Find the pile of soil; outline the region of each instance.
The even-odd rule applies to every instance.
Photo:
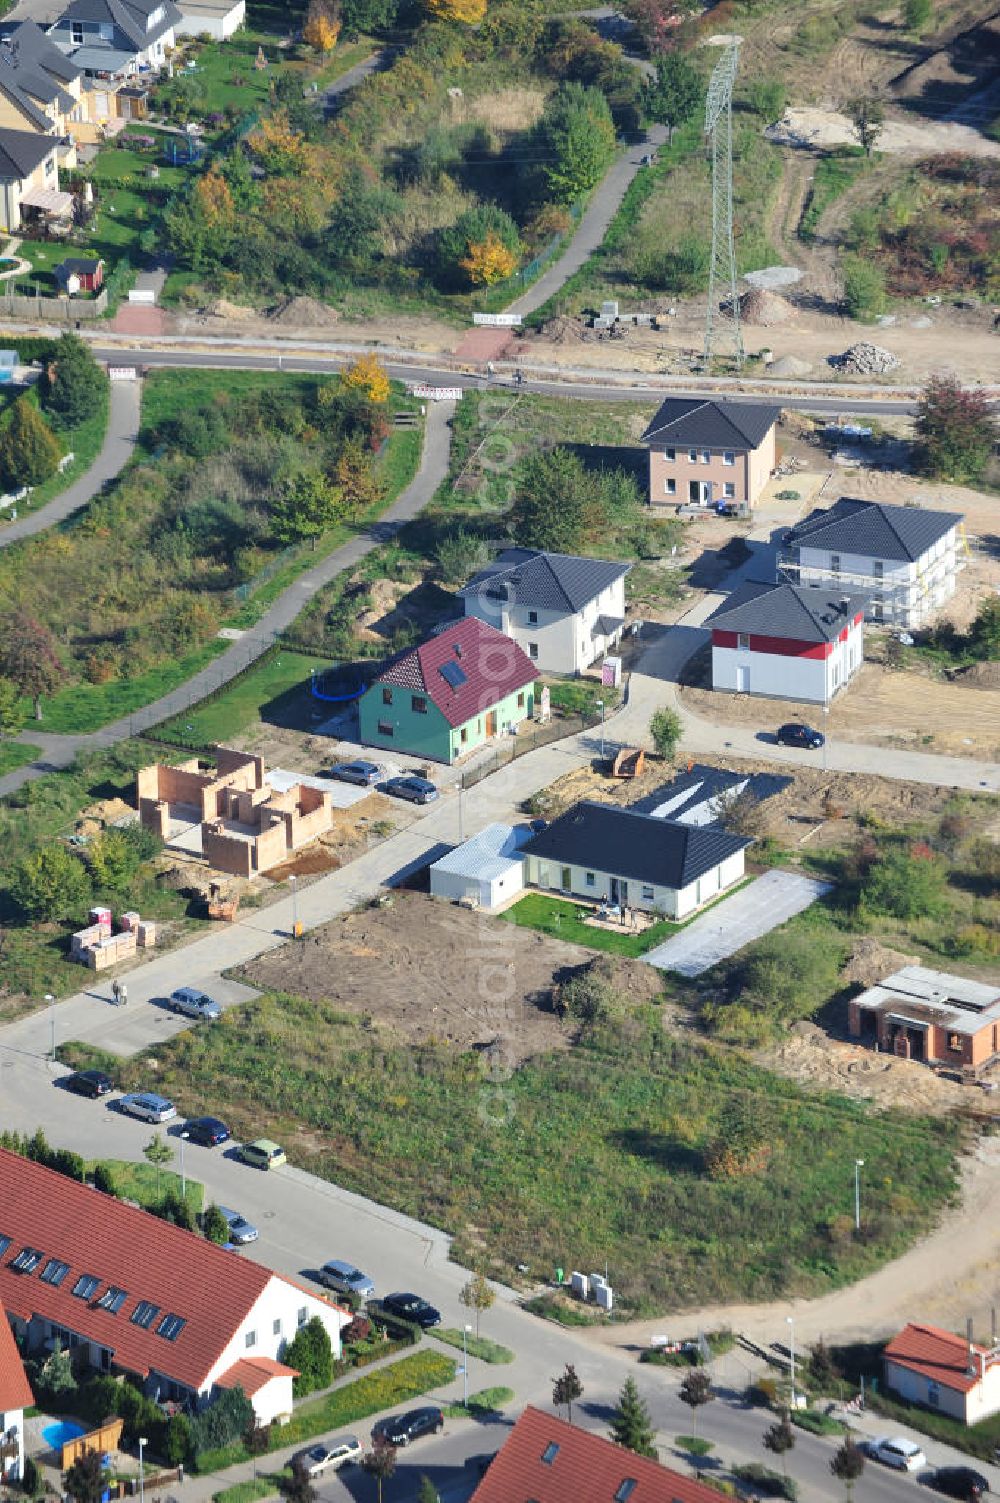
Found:
[[[250,307],[235,304],[226,299],[220,298],[199,311],[205,318],[244,322],[254,319],[257,315],[256,310]]]
[[[786,355],[773,362],[768,368],[768,374],[784,378],[799,378],[809,376],[813,369],[811,364],[794,356]]]
[[[909,956],[882,945],[877,939],[866,937],[859,940],[842,970],[841,977],[845,984],[867,988],[878,984],[886,977],[905,966],[917,963],[915,957]]]
[[[542,336],[547,342],[559,345],[582,342],[585,336],[585,331],[582,322],[576,318],[565,316],[556,316],[546,322],[541,331]]]
[[[749,325],[767,327],[783,323],[795,315],[795,309],[779,294],[752,285],[739,299],[740,314],[743,321]]]
[[[976,663],[956,674],[955,680],[966,686],[989,689],[1000,689],[1000,661],[985,661]]]
[[[340,315],[337,310],[316,299],[305,296],[296,296],[285,299],[270,310],[267,316],[269,322],[285,327],[320,328],[337,324]]]

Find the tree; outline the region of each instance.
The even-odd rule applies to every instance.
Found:
[[[374,353],[369,353],[358,357],[344,369],[340,376],[340,385],[344,391],[361,393],[370,402],[383,405],[390,397],[391,385],[387,372]]]
[[[753,838],[760,836],[766,828],[766,814],[762,800],[748,786],[735,795],[722,794],[712,802],[713,813],[719,824],[732,833]]]
[[[937,915],[943,911],[946,903],[946,878],[942,863],[927,847],[917,845],[908,849],[890,848],[872,867],[861,889],[859,908],[873,914],[887,914],[906,920]]]
[[[78,1386],[73,1370],[70,1354],[57,1339],[52,1351],[40,1369],[38,1377],[39,1384],[47,1400],[55,1402],[55,1408],[65,1410],[67,1396],[77,1390]]]
[[[155,1168],[156,1174],[156,1194],[159,1199],[160,1185],[160,1172],[163,1167],[173,1161],[173,1151],[170,1145],[166,1143],[159,1132],[155,1132],[150,1140],[143,1148],[143,1155],[147,1162]]]
[[[662,707],[653,713],[649,725],[650,735],[657,753],[668,760],[672,760],[681,738],[683,728],[681,718],[677,711],[668,707]]]
[[[784,112],[787,100],[787,89],[785,83],[779,79],[760,78],[752,81],[747,90],[748,103],[753,112],[770,124],[780,119]]]
[[[585,517],[585,475],[581,459],[567,448],[559,447],[530,455],[521,465],[516,475],[517,493],[509,518],[515,540],[520,546],[555,552],[573,552],[582,540]]]
[[[105,1477],[100,1454],[97,1450],[86,1450],[71,1466],[64,1475],[66,1489],[78,1503],[99,1503],[105,1488]]]
[[[424,0],[429,15],[436,19],[468,25],[478,25],[484,20],[487,8],[486,0]]]
[[[491,203],[482,203],[464,212],[454,224],[442,230],[438,237],[436,257],[440,274],[449,285],[464,286],[470,285],[469,262],[473,247],[490,245],[497,247],[492,253],[495,259],[505,250],[516,263],[520,255],[521,245],[518,228],[511,216],[498,206]]]
[[[354,517],[364,513],[385,497],[385,486],[374,466],[371,453],[359,438],[352,438],[345,442],[333,466],[333,483],[340,494],[343,511],[347,516]]]
[[[315,50],[324,53],[334,50],[339,37],[341,28],[341,20],[335,8],[325,0],[310,0],[305,23],[303,27],[303,40]]]
[[[289,1472],[279,1480],[279,1488],[286,1503],[315,1503],[317,1492],[304,1462],[297,1457],[292,1463]]]
[[[667,126],[671,143],[675,128],[690,119],[701,109],[704,99],[704,87],[700,74],[683,54],[675,52],[657,59],[655,76],[647,80],[644,90],[643,101],[645,112],[650,119]]]
[[[630,1376],[626,1379],[619,1395],[618,1405],[611,1423],[611,1438],[616,1444],[641,1456],[656,1458],[656,1452],[653,1443],[654,1431],[647,1406],[640,1396],[634,1379]]]
[[[547,104],[536,130],[536,139],[547,195],[559,203],[572,204],[589,192],[602,178],[614,155],[615,147],[615,130],[606,96],[597,88],[585,86],[577,82],[563,83]]]
[[[192,1454],[192,1439],[190,1422],[187,1416],[180,1412],[176,1412],[170,1418],[166,1426],[163,1444],[163,1458],[170,1465],[176,1467],[189,1462]]]
[[[345,33],[351,37],[356,37],[360,32],[369,33],[389,28],[394,24],[399,6],[399,0],[341,0],[341,14]]]
[[[884,311],[886,298],[885,277],[881,267],[875,262],[862,256],[854,255],[845,259],[843,273],[844,305],[852,318],[870,318]]]
[[[867,96],[861,96],[851,100],[848,105],[848,113],[852,123],[853,131],[866,156],[870,158],[884,127],[885,117],[884,106],[880,101]]]
[[[62,453],[61,447],[36,406],[27,396],[22,396],[14,403],[7,423],[0,437],[0,480],[9,489],[40,485],[56,472]]]
[[[58,427],[71,427],[93,415],[101,402],[108,385],[107,375],[94,358],[87,344],[75,334],[66,333],[60,337],[45,366],[40,384],[41,403]]]
[[[18,608],[0,620],[0,675],[14,682],[22,694],[33,700],[35,720],[42,720],[41,700],[43,696],[52,694],[64,679],[65,671],[56,649],[54,638],[48,628],[22,608]]]
[[[214,1243],[222,1245],[228,1242],[230,1237],[230,1229],[229,1224],[216,1203],[212,1203],[203,1214],[202,1221],[202,1232],[206,1239]]]
[[[486,1278],[478,1271],[461,1289],[459,1299],[467,1309],[475,1310],[476,1326],[476,1336],[479,1337],[481,1314],[492,1307],[496,1299],[496,1294]]]
[[[696,1368],[686,1374],[680,1386],[679,1397],[692,1410],[692,1432],[697,1436],[697,1410],[714,1399],[709,1372],[703,1368]]]
[[[998,432],[985,392],[964,388],[956,377],[949,375],[934,375],[927,381],[919,402],[915,426],[918,437],[916,459],[922,473],[932,478],[953,480],[962,483],[974,483],[981,480],[997,440]]]
[[[389,1443],[383,1435],[379,1434],[375,1438],[371,1448],[364,1456],[361,1463],[364,1470],[376,1479],[378,1503],[382,1503],[382,1483],[394,1474],[396,1466],[396,1448]]]
[[[441,1503],[440,1494],[427,1474],[422,1474],[420,1480],[417,1496],[417,1503]]]
[[[286,1349],[283,1361],[298,1372],[299,1376],[293,1382],[294,1395],[299,1397],[314,1390],[328,1387],[333,1378],[333,1362],[331,1342],[322,1320],[315,1315],[298,1332]]]
[[[845,1484],[847,1503],[851,1503],[854,1485],[863,1473],[865,1465],[864,1454],[851,1437],[847,1436],[830,1461],[830,1468],[833,1475]]]
[[[968,637],[969,646],[976,658],[983,660],[1000,660],[1000,597],[993,595],[983,600],[969,630]],[[0,684],[0,732],[3,727],[2,686]]]
[[[572,1404],[581,1398],[584,1391],[582,1383],[573,1364],[567,1364],[561,1374],[553,1380],[552,1401],[556,1408],[566,1407],[568,1423],[572,1423]]]
[[[516,268],[517,255],[501,242],[496,233],[490,232],[482,242],[470,244],[466,256],[459,261],[460,268],[465,271],[472,286],[490,286],[511,276]]]
[[[836,1369],[828,1347],[821,1337],[810,1352],[810,1370],[812,1382],[822,1395],[831,1391],[837,1376]]]
[[[142,862],[140,850],[124,830],[109,829],[104,831],[93,840],[87,850],[87,861],[95,887],[102,893],[125,895],[133,884]]]
[[[795,1437],[787,1411],[783,1411],[780,1418],[763,1433],[762,1442],[764,1448],[781,1459],[783,1473],[787,1479],[787,1467],[786,1454],[795,1446]]]
[[[932,10],[932,0],[905,0],[903,15],[906,27],[910,30],[919,32],[925,27],[931,16]]]
[[[26,717],[21,690],[10,678],[0,677],[0,740],[5,736],[15,737],[24,726]]]
[[[26,918],[44,922],[61,921],[77,917],[91,893],[86,871],[80,859],[59,843],[49,843],[24,858],[14,867],[9,884],[10,895]]]
[[[286,483],[277,497],[271,502],[271,531],[280,542],[289,544],[311,538],[314,549],[318,538],[334,524],[340,512],[340,497],[322,472],[316,469],[302,469]]]

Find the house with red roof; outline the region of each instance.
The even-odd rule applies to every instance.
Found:
[[[24,1411],[33,1405],[34,1399],[11,1328],[0,1305],[0,1485],[19,1482],[23,1474],[24,1454]]]
[[[910,1323],[888,1343],[883,1352],[885,1386],[906,1400],[962,1420],[968,1426],[1000,1411],[1000,1345],[987,1347],[973,1340],[971,1329],[965,1338],[934,1326]]]
[[[0,1301],[10,1326],[28,1351],[44,1352],[57,1342],[99,1371],[126,1375],[154,1399],[204,1404],[220,1389],[241,1385],[262,1425],[291,1412],[293,1370],[282,1362],[284,1350],[299,1328],[318,1315],[329,1335],[335,1359],[341,1352],[341,1330],[351,1319],[350,1313],[299,1284],[205,1239],[9,1151],[0,1149]],[[0,1376],[5,1369],[0,1346]]]
[[[622,1448],[602,1436],[590,1433],[529,1405],[521,1415],[472,1496],[472,1503],[718,1503],[719,1493],[703,1483]]]
[[[471,616],[445,626],[418,647],[404,651],[391,661],[359,701],[360,739],[364,744],[449,764],[487,741],[508,733],[533,715],[537,668],[518,644],[489,624]]]

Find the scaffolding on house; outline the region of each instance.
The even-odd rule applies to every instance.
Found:
[[[933,592],[941,581],[933,577],[929,579],[927,570],[918,562],[915,579],[870,571],[857,572],[840,568],[825,570],[814,564],[801,565],[798,547],[779,552],[777,558],[778,579],[794,585],[864,593],[869,598],[865,616],[875,621],[901,625],[911,624],[915,619],[920,620],[935,606]],[[956,553],[952,569],[944,571],[942,579],[965,568],[965,560]],[[963,526],[961,530],[960,546],[966,558],[972,556]]]

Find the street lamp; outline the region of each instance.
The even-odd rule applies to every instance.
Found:
[[[864,1165],[865,1160],[855,1159],[855,1225],[856,1231],[860,1231],[860,1170]]]
[[[293,938],[298,938],[297,901],[297,879],[295,874],[289,875],[289,883],[291,892],[292,910]]]
[[[182,1200],[186,1201],[185,1151],[184,1146],[190,1135],[187,1131],[180,1133],[180,1166],[182,1186]]]
[[[50,1056],[52,1061],[55,1062],[56,1056],[55,1029],[55,1016],[54,1005],[55,999],[53,994],[46,994],[44,999],[50,1006],[50,1025],[51,1039]]]
[[[602,698],[595,701],[595,705],[599,707],[601,711],[600,755],[601,760],[603,761],[605,753],[604,726],[605,722],[605,702]]]
[[[143,1463],[143,1454],[144,1448],[148,1442],[147,1437],[139,1437],[138,1441],[139,1457],[139,1479],[140,1503],[144,1503],[144,1486]]]
[[[791,1315],[785,1318],[789,1328],[790,1334],[789,1338],[790,1360],[791,1400],[791,1407],[796,1409],[795,1364],[794,1325],[794,1319]]]
[[[464,1381],[463,1385],[464,1389],[463,1402],[464,1407],[467,1408],[469,1395],[468,1388],[468,1370],[467,1339],[471,1329],[471,1325],[465,1324],[463,1330],[463,1377]]]

